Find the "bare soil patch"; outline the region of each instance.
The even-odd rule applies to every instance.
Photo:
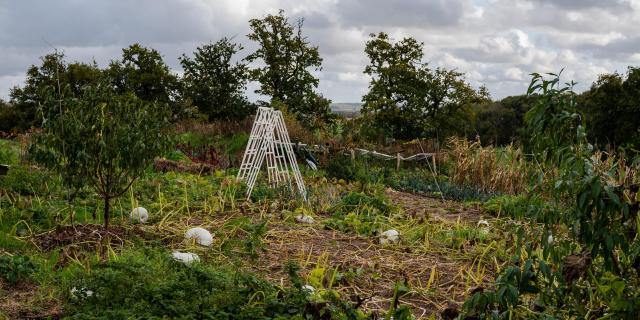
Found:
[[[120,247],[124,246],[128,238],[136,236],[145,237],[149,237],[149,234],[145,232],[138,226],[128,227],[115,225],[107,228],[101,225],[86,224],[82,225],[77,225],[59,226],[49,231],[34,236],[33,241],[41,250],[49,251],[58,247],[63,247],[73,245],[77,245],[89,250],[98,246],[108,244]]]
[[[22,282],[14,285],[10,285],[0,279],[0,319],[61,319],[63,314],[60,304],[55,300],[40,293],[40,289],[34,284],[27,282]]]
[[[412,306],[416,318],[426,318],[435,313],[439,318],[442,311],[455,308],[461,305],[468,293],[476,287],[469,285],[468,276],[465,272],[474,268],[474,261],[453,256],[439,250],[428,252],[417,250],[403,243],[392,245],[379,245],[375,239],[324,229],[318,224],[311,226],[276,224],[270,226],[265,240],[266,250],[253,267],[275,283],[288,282],[288,276],[284,267],[286,261],[291,260],[295,261],[303,267],[303,275],[317,267],[318,257],[327,258],[326,268],[335,268],[342,273],[361,269],[362,273],[349,280],[334,284],[333,288],[338,290],[344,298],[349,298],[355,304],[364,299],[361,306],[364,310],[378,312],[388,309],[394,293],[393,289],[396,282],[407,282],[413,291],[400,299],[400,303]],[[425,215],[434,223],[454,224],[459,220],[476,224],[479,219],[479,210],[453,202],[444,202],[440,200],[401,192],[390,192],[389,197],[410,215]],[[483,284],[494,280],[491,270],[487,270],[482,280]]]

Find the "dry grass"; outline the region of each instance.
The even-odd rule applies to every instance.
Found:
[[[54,299],[40,288],[34,284],[29,282],[25,282],[14,285],[10,285],[0,279],[0,319],[5,319],[9,320],[18,319],[61,319],[63,314],[60,302]]]
[[[454,183],[462,185],[473,185],[484,191],[497,191],[510,194],[516,194],[525,191],[533,174],[533,167],[526,162],[522,150],[511,145],[502,148],[482,147],[479,141],[471,142],[465,139],[451,138],[449,142],[449,148],[447,155],[451,162],[450,178]]]
[[[379,313],[387,310],[393,296],[394,283],[406,281],[412,291],[400,299],[401,303],[411,306],[415,316],[419,319],[438,314],[447,307],[461,305],[471,290],[481,286],[485,287],[494,280],[494,260],[485,259],[480,253],[490,247],[454,249],[433,239],[433,234],[427,234],[427,243],[408,238],[412,229],[426,227],[434,232],[453,229],[457,226],[475,226],[480,217],[478,209],[466,207],[460,203],[450,202],[443,203],[436,199],[388,190],[387,194],[391,201],[402,208],[402,214],[394,223],[403,236],[401,243],[390,245],[379,245],[376,237],[367,237],[325,229],[322,222],[327,217],[322,212],[315,215],[316,223],[312,225],[296,224],[292,218],[293,213],[283,213],[281,206],[268,203],[260,205],[239,203],[237,209],[213,213],[195,212],[166,220],[154,226],[145,227],[146,231],[162,230],[162,242],[172,250],[197,252],[205,261],[221,263],[238,263],[241,258],[243,267],[256,271],[275,284],[287,284],[289,279],[285,266],[288,261],[293,261],[302,267],[301,276],[309,283],[321,273],[322,287],[316,290],[333,289],[340,293],[343,298],[354,302],[363,301],[361,307],[365,311]],[[231,239],[243,239],[250,234],[236,221],[247,218],[254,222],[267,222],[268,230],[263,240],[264,249],[259,251],[257,260],[249,260],[239,248],[230,253],[222,248]],[[183,237],[185,229],[198,226],[214,231],[214,244],[206,249],[184,242]],[[334,279],[337,274],[344,274],[357,273],[340,281]],[[340,190],[346,186],[335,186]]]

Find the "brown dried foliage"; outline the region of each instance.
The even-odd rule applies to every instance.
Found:
[[[525,191],[534,172],[534,167],[527,162],[521,149],[511,145],[501,148],[496,148],[492,146],[482,147],[479,140],[473,142],[459,138],[451,138],[448,142],[449,149],[446,154],[451,165],[450,172],[450,178],[452,182],[462,185],[472,185],[484,191],[496,191],[511,194],[516,194]]]

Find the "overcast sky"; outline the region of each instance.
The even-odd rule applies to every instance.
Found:
[[[319,91],[335,102],[358,102],[367,89],[368,79],[362,72],[367,62],[363,49],[369,33],[384,31],[396,39],[411,35],[425,44],[425,59],[430,65],[456,69],[464,73],[473,86],[487,85],[494,99],[524,93],[529,82],[530,72],[556,72],[564,68],[564,79],[578,81],[578,90],[584,90],[602,73],[625,72],[628,65],[640,66],[640,0],[317,0],[86,0],[0,0],[0,97],[6,99],[10,87],[23,84],[25,70],[32,64],[37,64],[40,57],[52,50],[48,42],[64,51],[68,60],[89,62],[95,59],[101,66],[121,56],[121,49],[135,42],[158,49],[176,73],[180,72],[177,56],[192,52],[196,46],[228,36],[245,45],[244,57],[254,46],[247,40],[248,20],[284,9],[291,18],[305,17],[304,32],[312,44],[317,44],[324,60],[320,78]]]

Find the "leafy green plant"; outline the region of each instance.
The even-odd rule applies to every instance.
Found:
[[[9,165],[12,164],[16,164],[18,161],[18,156],[12,144],[8,141],[6,141],[0,140],[0,164],[5,164]]]
[[[0,190],[3,190],[7,192],[13,192],[27,196],[46,196],[58,190],[60,183],[60,179],[49,172],[20,165],[16,165],[11,167],[7,175],[0,177]]]
[[[105,227],[109,225],[110,215],[110,200],[122,195],[153,161],[156,156],[162,155],[169,145],[168,135],[169,111],[166,105],[145,102],[132,94],[116,94],[105,80],[97,85],[84,87],[79,97],[58,97],[51,94],[44,109],[43,133],[38,138],[31,151],[39,162],[60,173],[66,185],[76,190],[84,186],[91,186],[104,202],[103,218]]]
[[[332,216],[324,223],[327,228],[345,231],[352,231],[364,235],[371,235],[376,233],[387,220],[388,215],[392,212],[392,207],[382,195],[371,195],[361,192],[351,192],[343,197],[339,204],[330,209]]]
[[[528,93],[540,92],[540,98],[527,115],[527,125],[532,135],[531,147],[543,170],[534,190],[549,192],[551,205],[532,205],[527,211],[527,217],[543,223],[541,228],[518,227],[515,254],[511,265],[498,278],[494,289],[475,293],[465,304],[465,315],[501,319],[511,318],[516,313],[523,317],[537,316],[560,317],[635,319],[640,308],[636,298],[640,295],[640,285],[637,269],[640,264],[640,240],[636,234],[640,224],[638,194],[640,184],[637,166],[629,168],[622,159],[596,152],[586,140],[586,135],[579,116],[575,111],[575,95],[571,90],[571,84],[560,88],[558,75],[552,74],[550,81],[535,73]],[[553,232],[561,228],[567,230],[569,240],[554,239]],[[525,306],[534,304],[535,313]],[[513,201],[522,205],[523,201]]]
[[[66,308],[71,319],[120,318],[159,318],[168,317],[177,319],[205,318],[210,319],[308,319],[317,314],[324,314],[327,319],[364,319],[364,314],[360,317],[349,318],[347,314],[358,314],[348,303],[324,299],[324,304],[311,301],[309,296],[302,288],[302,282],[297,274],[298,268],[291,264],[287,267],[292,280],[293,287],[277,287],[251,273],[243,270],[208,266],[202,263],[198,263],[187,266],[172,260],[165,251],[154,250],[130,251],[114,260],[93,264],[89,270],[78,268],[67,274],[64,280],[63,290],[69,292]]]
[[[190,160],[184,153],[179,150],[173,150],[166,154],[165,157],[166,159],[174,161],[185,161],[189,162]]]
[[[35,267],[28,256],[18,255],[11,256],[7,255],[2,255],[0,258],[0,277],[8,282],[8,283],[13,284],[17,283],[19,281],[29,278],[31,274],[35,273]]]
[[[482,204],[482,207],[485,212],[498,216],[506,216],[519,219],[523,218],[536,216],[536,217],[541,218],[540,211],[549,209],[547,204],[540,198],[535,195],[528,195],[523,194],[515,196],[509,195],[504,195],[493,197]]]

